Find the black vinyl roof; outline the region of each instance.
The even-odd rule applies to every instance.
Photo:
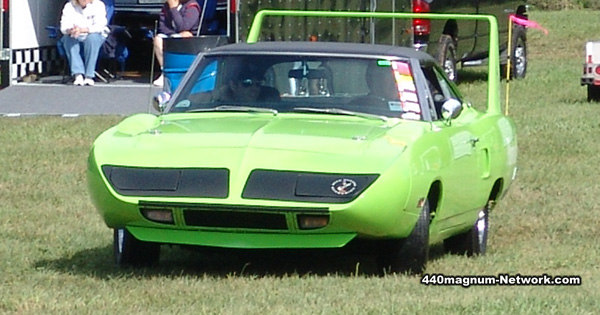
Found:
[[[359,55],[368,57],[385,56],[391,56],[405,58],[416,59],[422,61],[435,61],[435,59],[426,53],[418,51],[412,48],[387,45],[337,42],[271,41],[273,42],[241,43],[231,44],[218,47],[211,50],[211,52],[242,53],[269,53],[292,54],[313,54],[336,55]]]

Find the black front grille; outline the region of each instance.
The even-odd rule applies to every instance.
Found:
[[[210,227],[229,228],[263,229],[276,230],[288,230],[285,214],[275,213],[266,213],[231,211],[197,210],[184,210],[183,214],[186,226]]]
[[[127,196],[150,196],[183,197],[227,198],[229,189],[229,170],[222,168],[153,168],[131,167],[104,165],[102,168],[104,174],[114,189],[120,194]]]
[[[242,194],[242,198],[251,199],[282,200],[287,201],[317,202],[322,203],[346,203],[355,199],[373,183],[377,179],[379,175],[375,174],[337,174],[315,173],[306,173],[300,172],[267,170],[258,169],[252,171],[247,181]],[[343,181],[351,181],[354,185],[351,192],[342,194],[335,192],[335,183]]]

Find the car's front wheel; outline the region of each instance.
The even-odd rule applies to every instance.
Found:
[[[160,244],[140,241],[133,236],[130,232],[123,228],[114,229],[113,239],[113,243],[115,263],[119,266],[146,266],[155,264],[158,262],[160,254]]]
[[[446,251],[455,254],[471,256],[476,255],[482,255],[486,252],[489,228],[489,209],[488,206],[479,211],[478,218],[469,231],[456,235],[444,240],[444,247]]]
[[[379,268],[384,271],[388,270],[395,273],[399,273],[406,272],[410,274],[417,274],[423,272],[429,257],[429,235],[430,213],[429,202],[426,200],[423,205],[418,219],[410,235],[404,239],[386,241],[379,255]]]

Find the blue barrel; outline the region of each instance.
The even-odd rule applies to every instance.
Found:
[[[209,35],[203,35],[198,37],[186,38],[166,38],[163,42],[163,56],[164,60],[163,67],[163,72],[165,79],[164,90],[171,93],[174,92],[179,85],[183,77],[198,54],[205,52],[215,47],[229,43],[229,39],[227,36]]]

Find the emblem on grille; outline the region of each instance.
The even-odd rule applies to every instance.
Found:
[[[357,187],[357,185],[355,181],[351,179],[343,178],[336,180],[332,182],[331,187],[331,189],[335,194],[340,195],[347,195],[355,191]]]

